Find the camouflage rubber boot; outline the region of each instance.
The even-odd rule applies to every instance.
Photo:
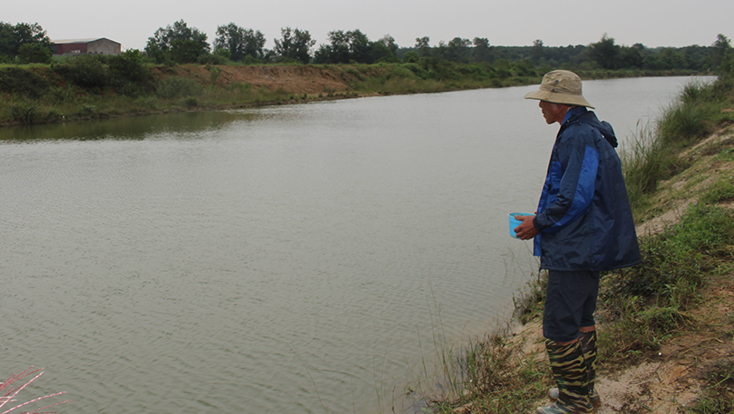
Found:
[[[591,331],[589,332],[582,332],[579,339],[584,356],[586,364],[589,381],[589,397],[594,408],[599,408],[602,404],[601,398],[595,389],[596,367],[597,350],[596,343],[597,336],[595,331]],[[548,390],[548,395],[552,402],[557,401],[559,394],[558,388],[552,388]]]
[[[583,352],[579,341],[566,345],[561,345],[553,341],[546,340],[546,349],[549,357],[551,368],[559,390],[558,399],[551,405],[537,408],[536,414],[584,414],[593,413],[593,407],[589,398],[589,386],[587,370]]]

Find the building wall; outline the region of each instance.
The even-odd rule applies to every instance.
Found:
[[[53,49],[55,54],[59,55],[70,54],[93,54],[116,55],[121,54],[121,44],[105,38],[99,38],[101,39],[86,41],[74,41],[70,43],[55,43]]]
[[[87,46],[87,53],[94,54],[117,55],[121,54],[121,44],[104,38],[88,43]]]
[[[78,54],[87,53],[87,43],[65,43],[63,44],[55,44],[55,54],[61,55],[66,54]]]

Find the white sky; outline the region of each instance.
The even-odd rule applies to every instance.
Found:
[[[280,38],[280,29],[287,26],[309,31],[318,44],[326,43],[328,31],[359,29],[374,41],[390,33],[401,47],[412,47],[417,37],[429,36],[432,47],[457,37],[472,39],[477,36],[487,38],[492,46],[529,46],[538,38],[547,46],[585,45],[598,41],[606,33],[620,45],[643,44],[648,47],[667,46],[711,45],[720,32],[734,41],[734,0],[618,0],[614,1],[582,0],[457,0],[210,0],[130,0],[110,2],[95,0],[0,0],[0,21],[8,23],[39,23],[52,39],[94,38],[105,37],[121,43],[123,50],[130,48],[144,49],[147,39],[159,28],[181,20],[207,34],[210,44],[215,40],[217,27],[232,22],[242,27],[261,31],[267,40],[265,47],[271,49],[274,45],[273,39]]]

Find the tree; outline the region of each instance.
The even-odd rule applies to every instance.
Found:
[[[491,63],[493,60],[489,42],[487,38],[482,38],[476,37],[473,39],[474,51],[473,49],[474,59],[477,62],[487,62]]]
[[[615,69],[619,52],[619,46],[615,45],[615,41],[605,33],[599,42],[590,44],[587,50],[592,60],[596,61],[603,69]]]
[[[8,23],[0,22],[0,55],[4,55],[10,58],[14,58],[19,55],[22,45],[37,45],[50,50],[51,42],[45,30],[37,23],[30,24],[28,23],[19,23],[12,25]],[[39,47],[35,47],[30,49],[26,49],[26,54],[32,50],[41,53]]]
[[[391,35],[386,35],[381,39],[371,43],[370,58],[368,59],[372,62],[398,62],[400,61],[397,55],[397,51],[400,47],[395,43],[395,39]]]
[[[441,49],[443,53],[443,57],[447,60],[455,62],[465,62],[468,60],[469,48],[473,43],[468,39],[464,39],[459,37],[454,37],[447,45],[441,44]]]
[[[712,59],[713,67],[721,74],[725,76],[732,72],[732,61],[734,57],[732,57],[732,48],[730,40],[724,34],[718,34],[717,39],[712,46],[713,48]]]
[[[316,53],[315,60],[320,63],[349,63],[352,61],[359,63],[373,63],[371,59],[373,44],[369,41],[368,37],[359,30],[349,31],[336,30],[329,32],[328,36],[330,41],[330,45],[321,45],[319,49]]]
[[[289,27],[281,28],[281,39],[274,39],[275,45],[274,51],[276,55],[284,59],[289,59],[299,61],[305,64],[309,63],[310,59],[310,49],[315,45],[316,41],[312,39],[310,33],[306,30],[302,31],[297,28],[293,30]]]
[[[617,68],[630,69],[634,68],[637,69],[642,68],[644,63],[644,59],[640,48],[634,46],[632,47],[620,47],[619,52],[618,63]]]
[[[251,29],[246,29],[238,26],[233,23],[227,25],[217,27],[217,37],[214,42],[215,48],[220,48],[229,51],[229,58],[233,61],[243,61],[247,55],[257,59],[262,59],[264,55],[264,46],[266,41],[264,35],[259,31],[254,31]]]
[[[544,45],[542,40],[538,39],[533,42],[532,51],[532,59],[535,64],[539,64],[543,59],[545,55],[545,50]]]
[[[349,59],[349,50],[348,41],[343,31],[339,30],[340,31],[331,31],[328,35],[330,43],[328,44],[321,44],[314,54],[314,61],[317,63],[329,63],[333,64],[338,63],[348,63]]]
[[[328,36],[330,43],[329,45],[321,45],[317,54],[319,58],[318,61],[324,63],[349,63],[350,58],[349,45],[349,38],[347,34],[341,30],[328,32]]]
[[[420,57],[425,57],[430,56],[431,52],[431,49],[429,44],[430,40],[429,36],[425,36],[421,38],[416,38],[415,48]]]
[[[178,63],[191,63],[196,62],[199,56],[209,53],[211,47],[207,42],[207,35],[194,28],[189,28],[187,24],[183,20],[179,20],[172,25],[165,28],[159,28],[152,37],[149,38],[145,49],[147,54],[152,57],[158,62],[161,63],[169,59]]]

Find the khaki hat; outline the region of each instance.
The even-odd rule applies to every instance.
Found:
[[[579,76],[572,72],[564,70],[555,70],[544,75],[542,82],[538,90],[529,93],[525,95],[525,99],[534,99],[554,103],[595,108],[582,96],[582,82]]]

